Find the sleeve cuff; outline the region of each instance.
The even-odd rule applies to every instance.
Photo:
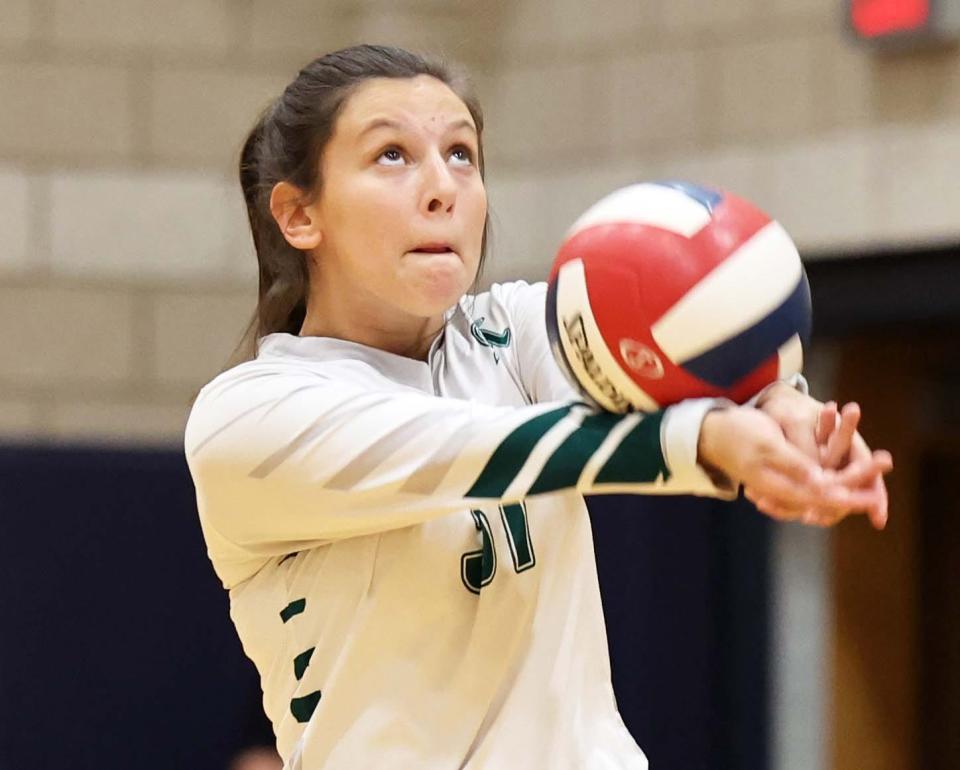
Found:
[[[735,499],[739,492],[739,485],[735,485],[728,479],[713,480],[697,462],[697,452],[701,426],[706,413],[712,409],[735,405],[728,400],[704,398],[685,400],[666,409],[661,425],[661,446],[666,464],[671,474],[670,485],[676,487],[678,493],[706,496],[729,500]]]

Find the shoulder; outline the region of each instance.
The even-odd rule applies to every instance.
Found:
[[[496,283],[491,286],[488,293],[493,301],[511,307],[523,302],[535,302],[546,294],[547,282],[538,282],[532,283],[522,280],[517,280],[512,282]]]
[[[475,295],[469,295],[461,301],[461,307],[467,316],[475,320],[483,318],[511,325],[524,322],[531,314],[542,315],[545,301],[547,284],[543,282],[528,283],[522,280],[492,284],[488,291]]]
[[[313,397],[322,392],[325,402],[336,401],[358,390],[381,390],[385,387],[384,376],[362,359],[352,359],[328,349],[324,350],[313,340],[282,339],[292,335],[268,335],[260,347],[257,358],[242,363],[220,373],[201,388],[191,408],[186,427],[187,437],[198,428],[226,424],[258,408],[269,410],[269,405],[284,402],[292,398]]]
[[[201,388],[194,404],[198,404],[237,391],[241,391],[248,395],[253,391],[268,389],[282,388],[305,381],[313,381],[324,378],[324,373],[304,366],[295,361],[276,358],[258,358],[237,365],[220,373]]]
[[[254,359],[240,364],[220,373],[201,388],[191,407],[185,428],[185,441],[189,448],[192,436],[199,433],[208,433],[211,426],[225,425],[240,417],[256,405],[268,404],[284,397],[287,393],[317,382],[317,376],[294,365],[280,361]]]

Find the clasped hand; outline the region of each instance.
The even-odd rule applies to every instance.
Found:
[[[888,496],[883,477],[893,469],[891,453],[883,450],[871,451],[857,430],[860,418],[860,407],[852,402],[839,410],[834,402],[823,404],[785,384],[778,384],[767,391],[754,408],[746,406],[717,409],[707,414],[700,429],[699,462],[709,469],[718,470],[744,487],[744,494],[762,512],[778,520],[797,520],[817,526],[831,526],[852,513],[865,513],[875,528],[882,529],[887,521]]]

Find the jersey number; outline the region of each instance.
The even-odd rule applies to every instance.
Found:
[[[464,584],[472,593],[479,593],[481,588],[489,584],[494,578],[496,571],[496,552],[489,522],[483,511],[471,510],[477,530],[481,533],[481,548],[461,555],[461,576]],[[522,502],[498,507],[509,546],[515,571],[519,573],[535,566],[535,557],[530,536],[526,507]]]

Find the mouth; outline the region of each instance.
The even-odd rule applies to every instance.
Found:
[[[450,244],[436,242],[438,243],[426,243],[418,246],[411,250],[411,253],[421,253],[436,254],[453,253],[454,251]]]

